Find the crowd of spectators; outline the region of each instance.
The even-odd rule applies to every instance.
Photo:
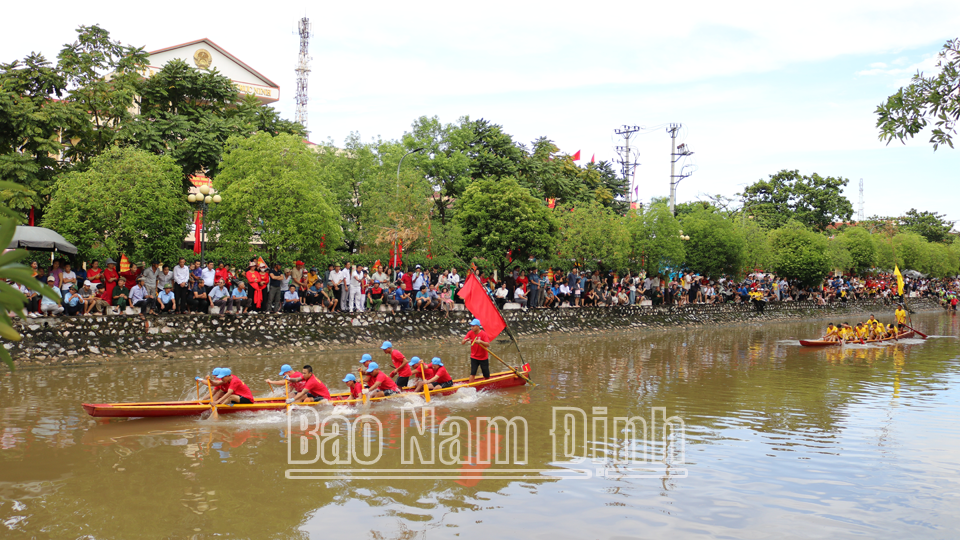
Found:
[[[120,314],[128,307],[139,308],[140,314],[207,313],[216,310],[220,315],[259,312],[299,312],[304,310],[355,312],[382,309],[450,312],[460,301],[456,294],[465,281],[457,269],[427,268],[416,265],[410,269],[331,265],[325,270],[307,266],[299,260],[289,268],[250,261],[244,272],[223,263],[179,260],[173,267],[158,262],[142,267],[132,263],[128,271],[118,271],[116,262],[108,258],[102,270],[97,260],[75,269],[69,262],[56,260],[48,270],[33,263],[34,275],[60,293],[59,301],[46,298],[27,288],[20,288],[28,298],[28,316],[85,315],[103,314],[114,306]],[[760,312],[768,302],[814,301],[822,305],[861,298],[885,298],[892,301],[897,294],[895,276],[882,273],[867,277],[847,276],[827,277],[820,287],[804,287],[769,273],[754,273],[739,281],[728,277],[712,279],[689,272],[670,272],[659,275],[573,270],[523,270],[518,266],[501,276],[477,271],[477,276],[500,309],[513,302],[523,309],[646,305],[661,306],[681,306],[690,304],[751,303]],[[917,276],[905,278],[905,295],[937,297],[946,308],[956,309],[959,280],[933,280]]]

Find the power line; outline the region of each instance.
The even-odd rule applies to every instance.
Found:
[[[619,156],[616,162],[620,164],[623,179],[630,184],[631,197],[636,194],[634,191],[634,182],[636,167],[640,164],[636,162],[637,151],[630,148],[630,140],[643,129],[638,126],[632,126],[624,125],[619,128],[614,128],[614,133],[623,138],[623,144],[614,147]]]
[[[693,174],[696,170],[696,165],[690,164],[684,164],[681,169],[678,175],[675,170],[676,163],[694,154],[685,143],[676,144],[677,134],[683,126],[679,123],[672,123],[666,128],[671,137],[671,160],[670,191],[669,208],[671,213],[675,215],[676,195],[676,188],[681,180]]]

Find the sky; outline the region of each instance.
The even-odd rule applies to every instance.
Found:
[[[666,124],[682,123],[679,140],[695,152],[687,161],[696,171],[678,185],[678,203],[716,194],[733,197],[747,185],[784,169],[850,179],[844,193],[858,210],[860,180],[864,181],[864,215],[900,215],[912,208],[938,212],[960,222],[960,149],[932,149],[925,135],[904,144],[879,141],[874,110],[918,71],[934,72],[937,53],[948,38],[960,37],[960,2],[923,0],[909,2],[882,0],[809,1],[799,5],[755,1],[662,3],[595,0],[588,3],[489,0],[483,3],[417,2],[189,2],[170,0],[137,12],[128,2],[101,0],[93,4],[51,0],[41,10],[23,1],[4,7],[5,31],[0,34],[0,62],[10,62],[36,50],[53,60],[64,44],[74,40],[77,26],[99,24],[120,42],[153,50],[207,37],[280,85],[282,99],[275,105],[283,117],[293,119],[298,19],[307,15],[312,22],[309,124],[311,141],[341,143],[353,131],[365,138],[399,139],[419,116],[436,116],[448,124],[463,116],[500,123],[517,141],[527,143],[546,135],[566,154],[580,150],[584,161],[616,159],[615,147],[624,143],[613,131],[623,125],[643,127],[631,141],[638,163],[634,182],[641,200],[669,195],[670,145]]]

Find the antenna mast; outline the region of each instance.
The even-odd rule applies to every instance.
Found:
[[[308,18],[304,17],[299,21],[298,30],[300,38],[300,45],[298,61],[295,71],[297,75],[296,108],[296,112],[295,121],[303,126],[306,131],[308,128],[308,111],[307,107],[308,99],[308,77],[311,70],[309,65],[310,59],[308,52],[311,25]]]
[[[864,182],[862,177],[859,182],[859,194],[858,217],[858,221],[862,222],[865,218],[864,213]]]

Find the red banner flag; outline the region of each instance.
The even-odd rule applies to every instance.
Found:
[[[399,241],[396,247],[396,252],[392,248],[389,253],[391,262],[390,265],[392,267],[397,267],[402,265],[402,252],[403,254],[402,245],[402,241]]]
[[[579,149],[572,157],[572,161],[579,161],[581,158],[581,152]]]
[[[593,154],[591,158],[590,163],[594,163],[595,161],[595,154]]]
[[[457,295],[464,300],[464,305],[480,322],[492,341],[506,328],[506,324],[487,292],[474,273],[469,273],[462,288],[458,291]]]
[[[120,270],[121,274],[125,273],[130,271],[131,266],[129,261],[125,254],[121,254],[120,266]]]
[[[197,211],[195,217],[195,223],[194,246],[193,250],[195,254],[201,254],[202,238],[202,227],[201,212]]]
[[[548,208],[552,209],[555,208],[556,200],[555,198],[548,198],[547,200]]]

